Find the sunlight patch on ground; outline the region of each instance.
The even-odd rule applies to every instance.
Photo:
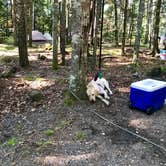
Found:
[[[47,80],[42,78],[36,78],[36,79],[32,81],[28,81],[26,80],[25,82],[30,85],[28,86],[33,89],[41,89],[48,86],[54,85],[55,82],[51,80]]]
[[[121,87],[123,88],[118,88],[118,91],[124,93],[129,93],[129,91],[130,91],[128,87]]]
[[[120,56],[121,52],[121,49],[117,48],[103,48],[102,53],[103,54],[108,54],[112,56],[116,56],[114,57],[119,56]]]
[[[99,155],[99,153],[87,153],[87,154],[71,155],[67,155],[51,156],[47,156],[43,158],[37,158],[37,161],[41,162],[43,166],[44,165],[65,165],[72,161],[74,162],[75,160],[78,164],[79,161],[84,161],[88,159],[96,159]]]
[[[129,126],[130,126],[141,129],[146,129],[150,128],[151,124],[151,122],[150,121],[146,119],[141,118],[139,119],[133,119],[129,121]]]

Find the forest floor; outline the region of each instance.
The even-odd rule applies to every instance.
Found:
[[[70,54],[66,56],[67,62],[67,66],[60,66],[57,71],[51,71],[51,52],[32,49],[29,50],[30,67],[26,69],[17,67],[15,74],[8,78],[0,78],[0,165],[5,166],[49,166],[130,166],[166,166],[166,151],[149,143],[112,125],[107,121],[111,121],[133,132],[142,136],[166,149],[166,106],[150,115],[148,115],[140,111],[128,108],[129,99],[130,83],[150,77],[147,73],[155,66],[164,66],[166,62],[162,61],[158,58],[153,58],[145,54],[146,50],[142,49],[139,65],[135,66],[131,64],[132,58],[129,54],[123,57],[118,55],[120,49],[113,49],[105,47],[103,54],[105,54],[103,61],[103,68],[104,76],[109,81],[111,89],[113,93],[110,106],[105,106],[101,101],[91,104],[88,100],[82,102],[68,98],[68,81],[71,68],[70,67],[71,60]],[[18,58],[10,59],[1,62],[0,69],[1,73],[9,69],[14,65],[18,65]],[[33,102],[29,95],[34,89],[40,90],[42,94],[41,100]],[[11,54],[11,57],[18,55],[17,50],[11,50],[7,52],[5,48],[0,50],[0,55],[2,56]],[[154,78],[161,80],[166,81],[165,71],[163,74],[156,74]],[[37,58],[39,53],[47,57],[44,61]],[[100,118],[94,112],[99,114],[108,120],[106,121]]]

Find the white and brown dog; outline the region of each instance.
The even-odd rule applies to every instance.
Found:
[[[109,104],[110,95],[112,95],[112,91],[110,90],[108,81],[104,78],[103,77],[99,77],[98,73],[97,76],[92,80],[88,83],[87,87],[87,91],[86,91],[90,101],[94,101],[95,103],[96,99],[97,98],[98,98],[102,100],[106,105],[110,105]]]

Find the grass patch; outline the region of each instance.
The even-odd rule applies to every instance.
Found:
[[[10,45],[8,46],[6,46],[5,49],[8,50],[14,50],[16,48],[14,46]]]
[[[9,36],[11,37],[6,37],[3,41],[3,43],[10,45],[12,45],[14,42],[13,36]]]
[[[29,75],[29,76],[24,77],[23,79],[27,81],[35,81],[36,79],[36,77],[32,76]]]
[[[82,141],[86,139],[87,138],[87,134],[86,133],[82,131],[79,131],[75,133],[75,136],[76,140]]]
[[[55,127],[55,131],[61,130],[62,129],[70,125],[73,121],[74,120],[64,120],[66,121],[62,121],[57,125],[59,126]]]
[[[52,143],[51,141],[43,141],[45,142],[41,141],[36,141],[38,142],[35,142],[37,146],[38,146],[46,147],[53,144]]]
[[[64,104],[69,107],[71,107],[72,106],[74,101],[73,102],[73,98],[69,92],[67,92],[69,91],[65,92],[64,97]]]
[[[71,107],[74,103],[73,97],[71,95],[67,90],[64,94],[64,103],[67,107]]]
[[[119,48],[103,48],[102,53],[104,55],[110,55],[114,57],[120,56],[121,54],[121,49]]]
[[[19,58],[18,56],[0,56],[0,63],[3,64],[15,63],[18,62]]]
[[[7,144],[7,145],[11,146],[15,146],[18,142],[16,138],[11,138],[6,142]]]
[[[21,124],[16,124],[16,127],[18,130],[23,128],[23,125]]]
[[[50,129],[48,129],[44,131],[44,134],[49,137],[53,135],[54,134],[54,130]]]

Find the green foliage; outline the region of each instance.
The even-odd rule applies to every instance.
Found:
[[[65,92],[64,97],[64,104],[69,107],[71,107],[72,106],[74,101],[73,102],[73,98],[69,92],[67,92],[69,91]]]
[[[30,75],[25,77],[24,76],[24,80],[29,81],[35,81],[36,79],[36,77]]]
[[[54,130],[50,129],[48,129],[44,131],[44,134],[48,136],[49,137],[53,135],[54,134]]]
[[[17,56],[0,56],[0,64],[3,64],[14,63],[18,62],[19,57]]]
[[[16,138],[11,138],[7,141],[7,145],[11,146],[15,146],[18,142]]]
[[[5,49],[8,50],[14,50],[16,48],[13,46],[6,46]]]
[[[36,0],[34,1],[35,7],[35,13],[36,29],[37,29],[42,32],[49,31],[47,32],[51,32],[52,31],[51,27],[52,29],[51,14],[51,10],[52,6],[50,2],[51,1],[43,0]]]
[[[4,43],[9,45],[13,45],[14,41],[13,36],[8,37],[4,38],[3,44]]]
[[[87,138],[87,134],[86,133],[82,131],[79,131],[75,133],[75,136],[76,140],[82,141],[86,139]]]
[[[161,67],[161,72],[164,74],[166,74],[166,67],[164,66]]]
[[[72,120],[64,120],[66,121],[61,121],[57,126],[56,128],[55,126],[55,131],[59,131],[59,130],[63,129],[68,126],[72,123]]]

